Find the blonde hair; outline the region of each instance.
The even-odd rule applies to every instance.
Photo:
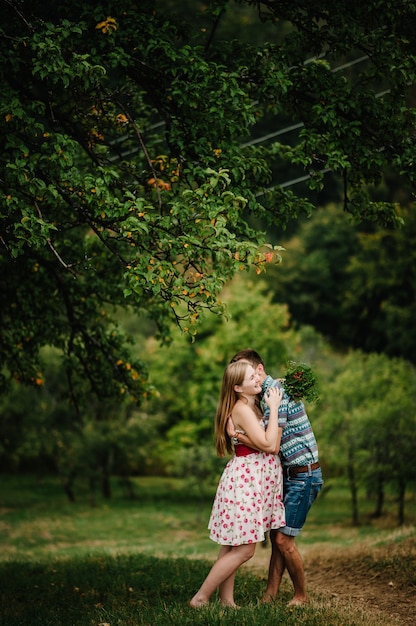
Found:
[[[223,377],[219,401],[215,418],[215,442],[216,452],[219,457],[224,457],[226,453],[233,454],[233,448],[231,440],[226,431],[227,421],[231,414],[236,403],[240,398],[240,394],[234,389],[236,385],[241,385],[245,378],[247,368],[251,365],[246,361],[238,361],[229,364],[226,368]]]

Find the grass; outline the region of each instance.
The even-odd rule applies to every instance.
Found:
[[[213,602],[209,608],[196,611],[188,608],[188,601],[203,580],[218,552],[218,547],[209,540],[206,528],[211,506],[210,497],[201,504],[190,498],[182,481],[145,478],[135,480],[137,500],[127,501],[117,480],[113,483],[114,496],[109,502],[98,499],[95,508],[89,505],[87,493],[81,491],[79,501],[73,504],[68,502],[57,481],[51,478],[36,480],[31,477],[3,477],[1,481],[0,556],[0,626],[82,626],[177,625],[207,626],[236,624],[235,611],[223,609]],[[238,574],[236,582],[236,600],[243,607],[237,612],[240,626],[260,624],[308,626],[381,626],[382,622],[356,607],[325,602],[317,596],[305,610],[287,609],[284,602],[290,598],[290,584],[285,580],[281,601],[271,606],[257,604],[265,585],[264,577],[244,566]],[[394,528],[391,515],[353,529],[349,524],[348,493],[342,486],[336,486],[315,503],[299,543],[300,549],[324,550],[326,545],[341,550],[353,546],[388,546],[393,542],[400,544],[406,537],[414,536],[414,527],[410,523],[403,529]],[[416,584],[414,561],[406,563],[406,553],[394,563],[387,548],[384,561],[368,562],[365,567],[375,572],[389,563],[408,584]],[[408,504],[408,515],[414,516],[416,504],[411,498]],[[363,500],[363,520],[372,507]]]
[[[48,479],[37,482],[28,477],[3,479],[3,492],[0,504],[3,510],[0,532],[7,537],[7,544],[0,540],[1,552],[0,559],[13,559],[23,556],[28,560],[48,558],[52,553],[56,558],[96,553],[117,554],[121,552],[141,552],[163,556],[191,556],[199,550],[200,533],[206,541],[206,527],[211,504],[207,500],[202,508],[196,507],[195,502],[187,500],[181,481],[163,481],[152,479],[137,481],[137,500],[126,500],[115,482],[114,497],[108,501],[100,500],[95,507],[91,507],[87,496],[82,494],[75,504],[69,503],[56,481]],[[208,552],[215,555],[218,548],[207,539]],[[176,537],[172,542],[172,532]]]
[[[182,559],[156,559],[142,555],[117,557],[97,556],[45,564],[23,563],[5,564],[2,568],[1,616],[0,623],[5,626],[30,626],[34,625],[51,626],[75,624],[81,626],[110,624],[162,626],[175,624],[202,625],[234,625],[236,620],[235,610],[225,610],[214,604],[206,609],[195,611],[187,607],[191,588],[195,588],[196,581],[201,581],[207,570],[207,566],[198,561]],[[288,626],[304,624],[308,626],[339,626],[339,613],[333,609],[316,605],[308,609],[307,614],[303,611],[289,610],[282,605],[266,606],[257,604],[256,599],[260,592],[260,582],[255,576],[246,574],[238,579],[236,598],[245,605],[238,613],[238,623],[242,625],[265,624],[284,624]],[[360,623],[350,619],[343,622],[346,626]]]
[[[156,559],[144,555],[115,557],[99,556],[74,559],[41,564],[29,563],[2,564],[1,614],[0,621],[1,626],[51,626],[66,625],[89,626],[93,624],[167,626],[180,624],[192,626],[234,625],[236,621],[235,611],[224,609],[213,603],[209,608],[195,611],[187,607],[191,588],[195,588],[196,581],[201,581],[208,567],[202,562],[183,559]],[[236,585],[236,599],[245,605],[238,612],[239,625],[270,624],[292,626],[340,626],[357,626],[364,623],[362,612],[315,602],[306,610],[289,610],[283,604],[267,605],[256,604],[262,587],[258,578],[247,573],[238,577]],[[377,622],[367,621],[368,626]]]

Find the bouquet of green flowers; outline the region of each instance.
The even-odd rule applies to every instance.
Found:
[[[286,392],[295,401],[305,399],[310,402],[318,400],[319,396],[316,377],[310,366],[303,363],[297,363],[293,361],[288,361],[287,368],[284,378],[282,380],[283,385]]]

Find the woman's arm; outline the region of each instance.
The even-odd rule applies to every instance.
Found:
[[[260,448],[256,447],[252,441],[245,432],[235,428],[233,423],[232,418],[229,418],[229,422],[227,425],[227,432],[232,439],[235,439],[238,444],[243,444],[256,450],[260,450]],[[274,454],[278,454],[280,449],[281,438],[283,429],[279,426],[278,438],[276,442],[276,446],[272,453]]]
[[[277,388],[273,388],[265,399],[270,409],[269,425],[266,432],[259,422],[253,410],[248,406],[240,402],[234,408],[232,415],[231,423],[227,425],[227,431],[229,435],[234,437],[238,436],[238,441],[260,451],[277,454],[279,450],[282,430],[278,425],[278,410],[282,396],[282,392]],[[235,428],[232,432],[232,423],[235,424]],[[240,434],[242,430],[245,434]]]

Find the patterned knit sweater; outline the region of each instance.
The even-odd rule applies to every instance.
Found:
[[[261,407],[264,415],[264,419],[267,425],[270,411],[263,397],[268,388],[273,387],[280,387],[283,391],[283,397],[278,412],[279,426],[283,428],[280,449],[280,455],[283,466],[301,466],[318,461],[318,449],[316,440],[308,417],[302,401],[294,401],[287,395],[281,382],[268,375],[262,385],[262,394]]]

